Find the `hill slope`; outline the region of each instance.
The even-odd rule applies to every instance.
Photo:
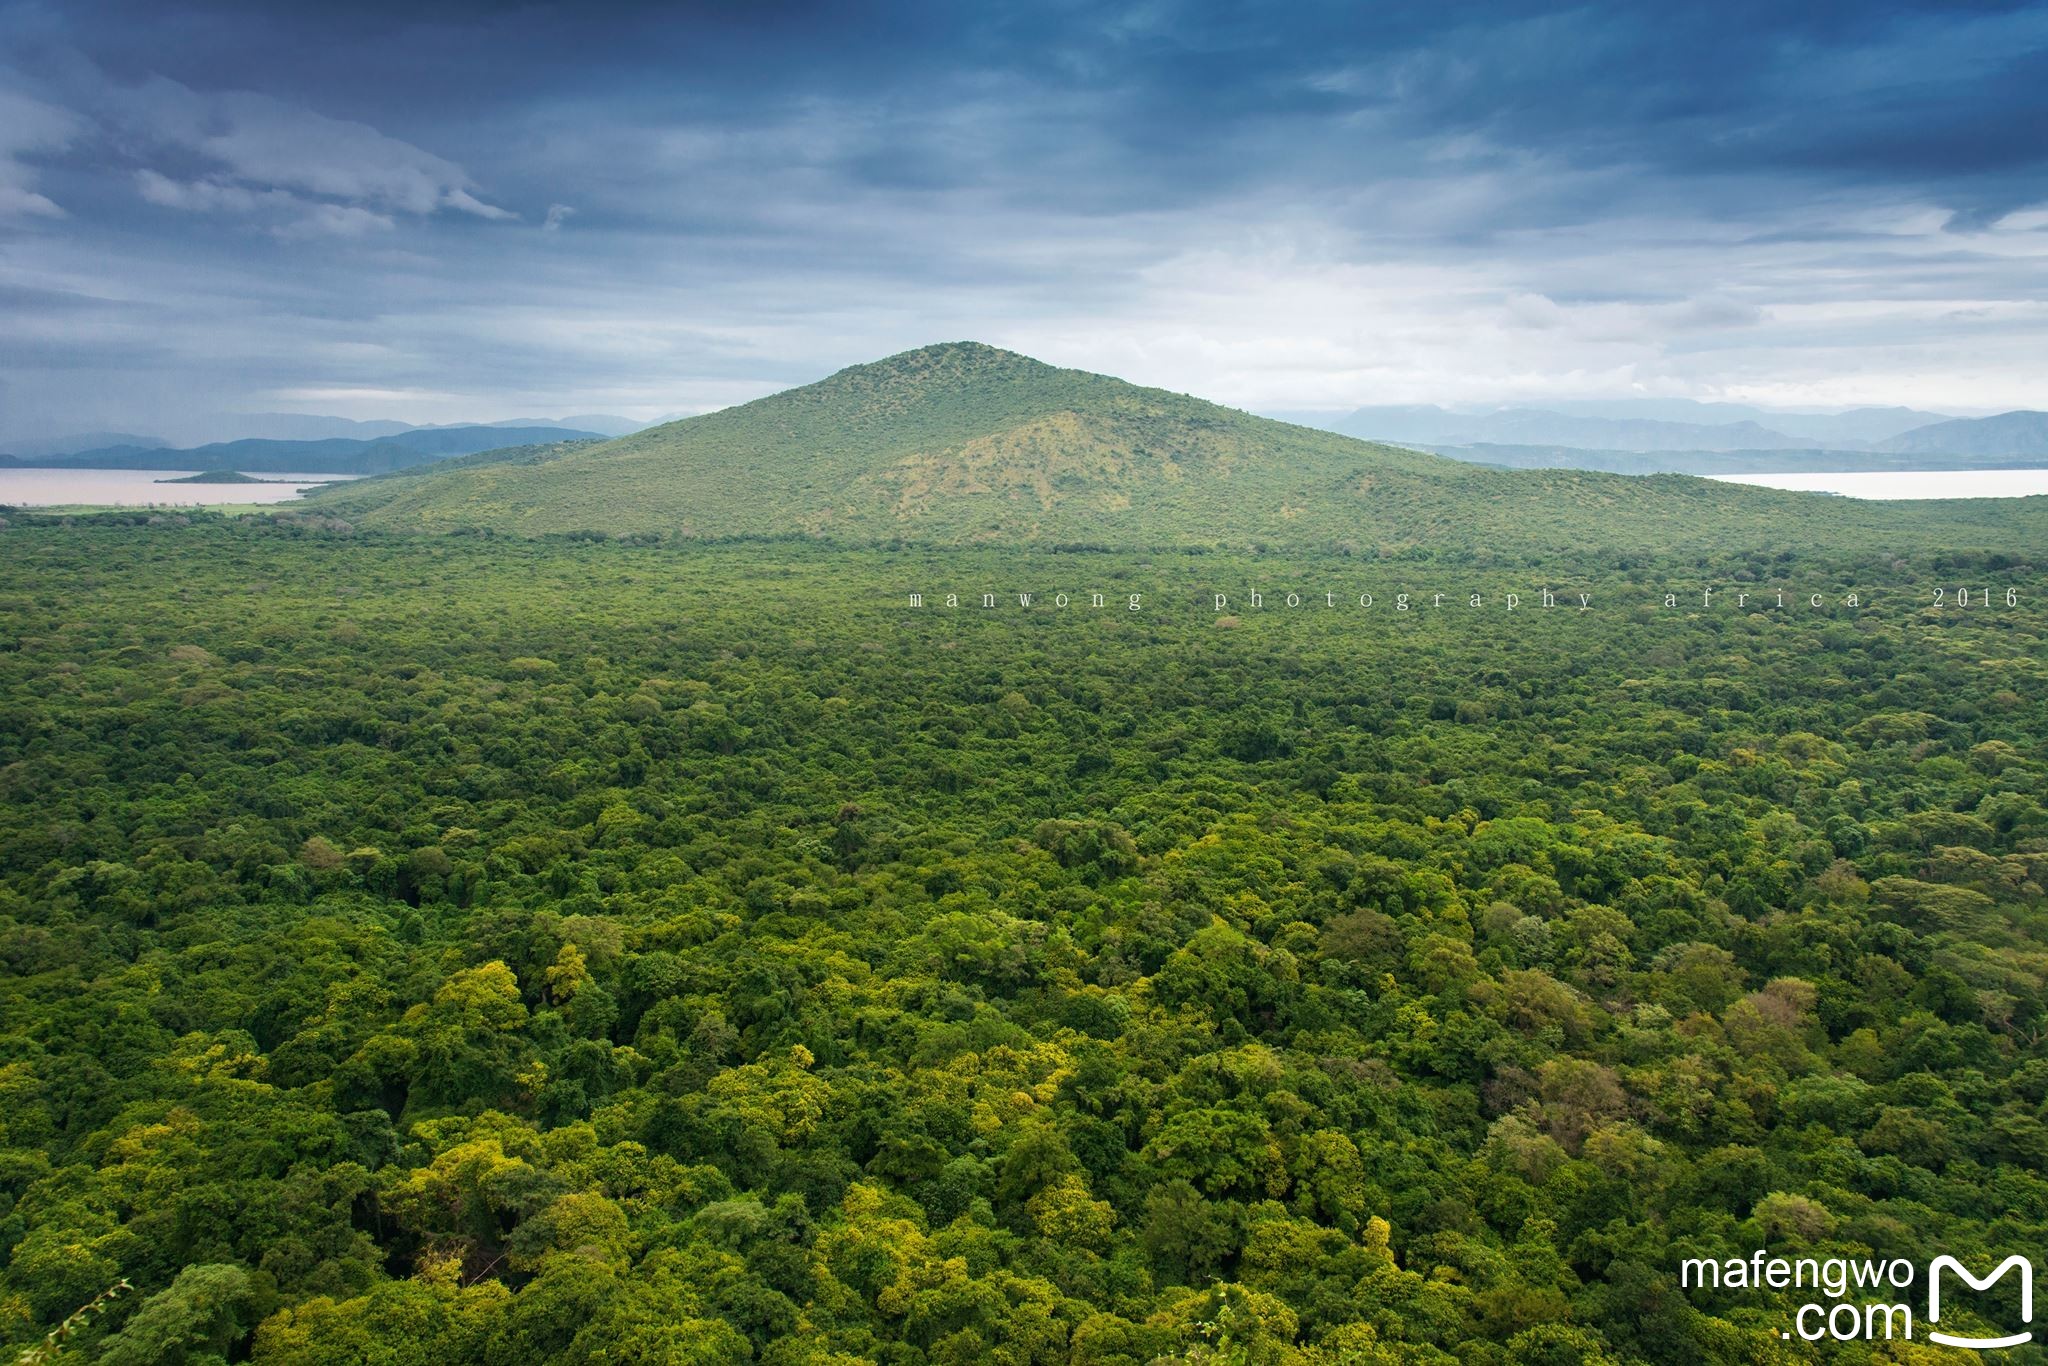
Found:
[[[1265,419],[1179,395],[1049,365],[976,343],[953,343],[905,353],[742,406],[662,426],[603,444],[510,454],[320,491],[306,501],[364,526],[419,530],[486,528],[519,534],[590,532],[698,537],[801,535],[864,543],[899,539],[923,544],[1294,545],[1397,551],[1421,547],[1550,550],[1736,541],[1794,543],[1841,535],[2002,546],[2019,536],[2010,523],[2048,528],[2048,499],[1986,511],[1950,505],[1904,510],[1667,477],[1638,479],[1574,471],[1504,472]]]

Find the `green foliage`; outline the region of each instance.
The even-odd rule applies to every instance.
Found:
[[[1969,1258],[2048,1242],[2048,669],[2037,567],[2009,559],[1587,560],[1594,613],[1254,611],[1216,630],[1209,592],[1524,579],[1524,567],[1210,555],[963,554],[332,535],[279,521],[150,526],[117,519],[0,531],[0,1340],[113,1362],[1041,1362],[1680,1363],[1785,1361],[1792,1294],[1680,1295],[1676,1262],[1774,1247],[1846,1256]],[[1144,589],[1149,610],[908,610],[906,591],[945,582]],[[1634,608],[1696,580],[1869,591],[1860,612]],[[1944,612],[1878,578],[2015,583],[2029,607]]]
[[[149,1298],[121,1329],[102,1344],[97,1359],[106,1366],[195,1366],[227,1360],[227,1352],[253,1328],[256,1295],[249,1272],[237,1265],[193,1265],[181,1270],[169,1288]]]

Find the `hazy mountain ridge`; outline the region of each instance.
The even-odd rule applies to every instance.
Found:
[[[953,343],[904,353],[753,402],[608,441],[514,458],[491,457],[314,493],[311,505],[370,528],[715,538],[797,536],[856,543],[1322,547],[1379,552],[1655,546],[1764,535],[1809,542],[1839,537],[2010,544],[2013,521],[2048,528],[2048,501],[1906,510],[1666,476],[1639,478],[1570,470],[1506,471],[1266,419],[1159,389],[1050,365],[977,343]]]
[[[169,446],[168,442],[156,437],[131,433],[111,432],[91,432],[68,435],[18,440],[0,445],[0,461],[16,464],[27,464],[36,460],[69,456],[82,451],[113,448],[136,449],[155,449]]]
[[[2048,457],[2048,414],[2018,412],[1983,418],[1951,418],[1904,408],[1856,409],[1834,414],[1802,414],[1679,400],[1644,400],[1609,403],[1562,403],[1553,408],[1507,408],[1475,413],[1456,412],[1428,405],[1365,407],[1346,414],[1299,414],[1297,420],[1364,439],[1393,441],[1430,448],[1539,447],[1595,452],[1864,451],[1968,457]],[[1675,412],[1727,420],[1685,421],[1647,414]],[[1897,466],[1876,462],[1859,468],[1879,469]],[[1644,415],[1616,415],[1633,409]]]
[[[1502,453],[1497,462],[1522,467],[1525,452],[1557,451],[1547,466],[1635,472],[1659,471],[1697,473],[1908,469],[1883,455],[1953,456],[1924,461],[1921,468],[2002,468],[2014,460],[2048,460],[2048,414],[2022,411],[1981,418],[1961,418],[1899,406],[1806,412],[1676,398],[1634,398],[1608,400],[1561,400],[1546,406],[1464,411],[1429,405],[1372,405],[1347,412],[1268,412],[1271,419],[1371,441],[1387,441],[1485,462],[1487,449]],[[373,441],[422,431],[550,429],[614,439],[688,418],[672,416],[651,424],[607,413],[428,425],[299,414],[257,413],[215,420],[238,428],[235,437],[181,444],[153,436],[106,432],[0,442],[0,465],[76,464],[74,457],[97,456],[109,467],[129,467],[138,450],[205,450],[245,441]],[[1664,453],[1669,459],[1631,463],[1614,458],[1624,453]],[[1706,457],[1756,451],[1766,464],[1737,457],[1723,464]],[[1861,463],[1840,463],[1857,451],[1870,453]]]
[[[1540,408],[1511,408],[1482,413],[1459,413],[1425,405],[1362,408],[1345,415],[1324,418],[1316,425],[1361,439],[1393,441],[1433,446],[1516,445],[1640,451],[1679,450],[1785,449],[1807,444],[1801,439],[1750,418],[1714,423],[1570,413]]]
[[[1900,453],[1947,453],[1991,457],[2048,456],[2048,413],[2028,410],[2019,410],[1985,418],[1953,420],[1915,429],[1884,443],[1881,449]]]
[[[611,414],[577,414],[555,419],[541,418],[514,418],[478,424],[450,424],[455,425],[480,425],[500,428],[547,427],[586,431],[609,438],[623,436],[655,424]]]
[[[131,447],[194,449],[250,440],[319,441],[339,438],[372,441],[416,431],[478,428],[547,428],[585,432],[609,438],[625,435],[655,424],[612,414],[581,414],[562,417],[528,417],[443,423],[416,423],[391,419],[355,419],[315,414],[257,412],[213,415],[169,424],[174,437],[115,431],[0,437],[0,450],[23,464],[41,458]]]
[[[555,427],[467,426],[411,429],[374,439],[330,438],[315,440],[248,439],[180,449],[128,445],[82,451],[32,462],[48,468],[106,468],[156,470],[184,469],[336,474],[379,473],[499,448],[601,438],[599,433]]]
[[[1803,410],[1765,407],[1741,403],[1673,398],[1631,398],[1606,400],[1560,400],[1540,405],[1546,410],[1569,415],[1624,419],[1650,419],[1682,423],[1714,425],[1748,421],[1807,443],[1851,446],[1884,440],[1914,428],[1953,419],[1959,414],[1918,410],[1901,406]]]

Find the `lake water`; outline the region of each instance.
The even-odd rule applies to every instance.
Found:
[[[205,504],[268,504],[292,501],[304,490],[349,476],[263,473],[256,477],[287,482],[255,484],[179,485],[160,482],[195,472],[93,469],[0,469],[0,505],[26,507],[83,505],[102,506],[189,506]],[[1884,500],[1909,499],[2013,497],[2048,494],[2048,469],[2014,470],[1906,471],[1720,475],[1715,479],[1788,490],[1826,492],[1859,498]]]
[[[264,504],[290,501],[306,490],[347,476],[283,473],[257,473],[251,477],[288,482],[252,484],[165,484],[156,481],[180,478],[198,471],[27,468],[0,470],[0,505],[23,507],[73,506],[190,506],[206,504]]]
[[[1895,500],[1959,498],[1998,498],[2048,494],[2048,469],[1905,471],[1717,475],[1718,480],[1796,491],[1828,492],[1862,499]]]

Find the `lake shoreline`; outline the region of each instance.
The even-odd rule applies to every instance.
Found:
[[[0,505],[24,508],[188,508],[226,503],[260,505],[293,503],[306,491],[362,477],[321,474],[264,474],[243,482],[196,482],[191,476],[211,471],[182,471],[13,466],[0,468]],[[1749,473],[1697,476],[1721,482],[1878,501],[2014,498],[2048,495],[2048,461],[2041,468],[1960,470]]]
[[[264,505],[291,503],[308,490],[357,477],[324,474],[268,473],[237,482],[193,482],[192,476],[218,471],[145,470],[14,466],[0,468],[0,505],[28,509],[85,508],[116,509],[186,509],[223,504]]]
[[[1717,482],[1742,484],[1791,492],[1811,492],[1872,501],[1900,501],[2013,498],[2048,495],[2048,468],[2017,469],[1905,470],[1715,474],[1707,477]]]

